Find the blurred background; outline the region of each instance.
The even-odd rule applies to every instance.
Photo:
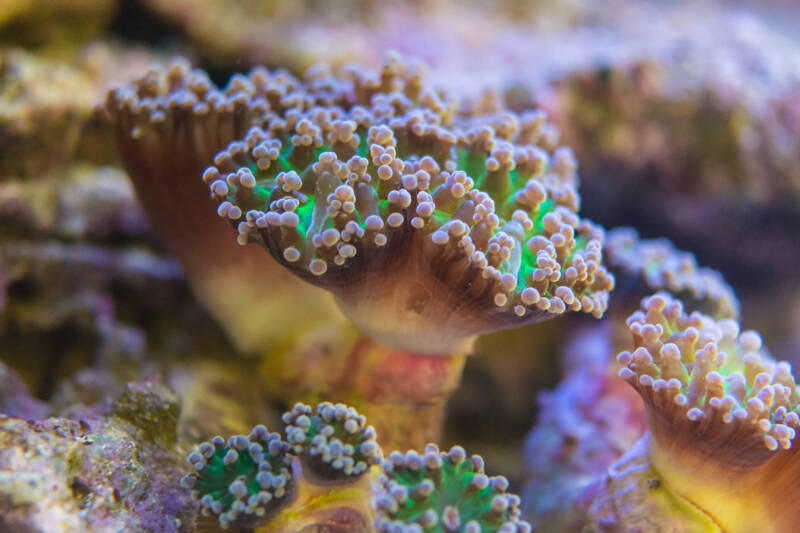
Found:
[[[394,2],[299,0],[0,0],[0,360],[3,364],[0,412],[77,417],[99,411],[129,381],[157,375],[185,396],[201,394],[219,398],[216,431],[224,431],[225,409],[237,409],[242,420],[252,423],[273,421],[281,406],[249,378],[252,358],[237,355],[213,320],[191,296],[178,264],[165,252],[139,206],[97,108],[109,87],[138,77],[151,65],[181,54],[223,86],[231,75],[261,64],[299,74],[320,61],[337,68],[352,62],[376,68],[389,49],[426,63],[430,82],[471,99],[498,99],[514,110],[543,109],[560,132],[560,142],[573,148],[579,162],[583,215],[607,227],[634,226],[643,238],[665,237],[695,255],[699,264],[719,270],[740,296],[743,328],[758,328],[776,358],[800,361],[800,53],[800,5],[790,0],[710,2],[408,0]],[[449,405],[444,446],[457,442],[485,456],[491,472],[507,474],[517,490],[523,482],[523,443],[538,417],[537,394],[556,385],[563,371],[558,358],[579,330],[593,326],[592,319],[569,318],[482,338]],[[628,291],[612,301],[609,316],[620,320],[637,305]],[[23,383],[31,393],[24,406],[16,390]]]

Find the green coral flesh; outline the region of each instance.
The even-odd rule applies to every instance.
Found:
[[[311,167],[296,167],[289,162],[294,148],[290,142],[283,142],[280,156],[265,170],[260,170],[253,161],[246,166],[256,178],[256,185],[252,192],[257,203],[248,207],[268,212],[270,198],[276,188],[276,177],[283,172],[294,171],[302,177]],[[525,176],[516,169],[509,172],[507,191],[501,195],[492,195],[498,205],[502,206],[497,213],[500,218],[500,229],[506,224],[517,207],[513,200],[514,194],[524,188],[530,176]],[[312,194],[308,194],[295,211],[300,220],[296,230],[308,241],[313,231],[321,231],[335,226],[333,220],[328,216],[321,228],[314,227],[313,221],[318,209],[325,209],[324,205],[318,206],[317,198]],[[489,174],[485,167],[485,154],[462,148],[456,149],[458,164],[476,184],[479,190]],[[499,271],[514,274],[518,280],[517,289],[522,290],[527,286],[525,281],[536,268],[536,256],[528,247],[522,246],[522,260],[517,268],[513,268],[509,261],[504,261]],[[556,203],[552,198],[547,198],[530,214],[534,227],[524,230],[524,242],[544,232],[544,216],[555,211]],[[571,250],[561,271],[563,276],[576,252],[585,250],[588,239],[580,235],[575,235],[576,247]],[[436,208],[430,220],[431,227],[440,227],[453,218],[453,214]],[[369,160],[366,129],[360,128],[356,131],[361,139],[355,155]],[[373,177],[370,182],[377,196],[380,192],[376,186],[380,184],[376,167],[370,160],[367,173]],[[378,214],[384,219],[390,212],[390,204],[386,198],[378,198]],[[237,203],[237,186],[229,184],[229,192],[225,199],[233,204]],[[315,149],[315,162],[322,153],[333,152],[333,147],[323,145]],[[362,230],[366,230],[366,216],[355,211],[356,222]],[[406,158],[420,158],[431,153],[406,154]],[[549,297],[554,296],[552,287],[542,294]]]
[[[229,448],[218,448],[211,459],[207,460],[207,465],[200,474],[195,484],[195,489],[201,493],[211,495],[214,500],[221,502],[225,510],[229,509],[235,499],[228,489],[231,483],[238,479],[244,482],[249,494],[258,494],[261,490],[261,486],[256,480],[256,476],[259,471],[259,465],[255,463],[250,455],[246,453],[239,453],[238,459],[231,465],[224,465],[224,457]],[[264,461],[269,463],[274,471],[279,471],[283,465],[282,460],[271,457],[266,451],[263,455]]]
[[[249,436],[240,435],[232,437],[226,443],[220,436],[199,445],[196,451],[190,454],[187,459],[196,472],[188,474],[181,479],[181,485],[192,491],[192,497],[200,502],[202,514],[217,516],[223,530],[231,525],[254,527],[265,522],[270,514],[287,500],[286,496],[291,490],[292,477],[289,459],[286,454],[288,447],[276,433],[269,434],[264,426],[256,426]]]
[[[437,488],[428,499],[417,502],[410,496],[393,518],[408,523],[417,523],[424,512],[430,509],[444,509],[448,506],[454,506],[458,508],[463,522],[474,520],[478,521],[482,528],[497,527],[506,521],[500,514],[494,518],[486,518],[493,498],[498,492],[490,486],[480,490],[470,488],[470,483],[476,474],[470,461],[465,461],[458,465],[445,461],[442,468],[441,475]],[[406,471],[396,475],[395,480],[402,484],[411,487],[416,486],[425,479],[426,471]],[[437,527],[425,529],[429,533],[446,533],[440,523]]]
[[[408,533],[417,532],[436,533],[471,532],[492,533],[500,531],[511,533],[530,533],[530,524],[519,520],[519,499],[516,495],[505,493],[509,482],[503,477],[489,477],[485,475],[483,460],[478,456],[467,457],[462,447],[455,446],[447,453],[441,453],[436,445],[428,444],[423,456],[409,450],[405,455],[394,451],[382,465],[384,474],[379,480],[380,490],[376,491],[374,503],[377,512],[375,527],[381,533],[395,532]]]

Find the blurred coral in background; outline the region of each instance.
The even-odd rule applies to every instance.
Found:
[[[385,2],[361,0],[7,0],[0,2],[0,532],[171,531],[614,532],[677,531],[792,532],[796,523],[798,394],[791,367],[800,359],[800,7],[789,0],[676,1],[416,0]]]

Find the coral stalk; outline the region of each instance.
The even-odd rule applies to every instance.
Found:
[[[465,354],[451,355],[434,355],[418,354],[384,346],[366,337],[362,337],[355,345],[349,355],[348,368],[336,384],[331,396],[357,405],[376,428],[382,446],[388,449],[421,449],[426,443],[438,440],[448,398],[458,385],[466,358]]]
[[[466,354],[431,355],[415,353],[381,344],[361,334],[354,328],[335,327],[327,330],[317,329],[300,344],[290,344],[265,359],[259,369],[259,376],[272,397],[314,404],[323,399],[345,403],[354,406],[366,415],[377,431],[380,445],[392,449],[422,448],[427,443],[438,438],[448,398],[458,385],[466,359]]]

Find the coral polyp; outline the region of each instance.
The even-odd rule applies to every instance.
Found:
[[[619,374],[639,392],[646,406],[649,436],[644,439],[648,465],[677,502],[702,514],[725,531],[791,531],[799,515],[793,502],[799,489],[797,449],[793,442],[800,427],[800,395],[789,363],[774,361],[763,348],[760,335],[753,331],[741,331],[734,320],[715,320],[697,312],[686,314],[681,303],[663,292],[643,299],[642,308],[627,319],[636,350],[619,353],[618,360],[623,366]]]
[[[406,533],[516,533],[528,533],[531,529],[529,524],[519,520],[519,496],[506,493],[508,482],[503,476],[489,477],[484,472],[484,461],[479,455],[467,456],[465,450],[459,446],[455,446],[448,452],[440,452],[436,445],[429,444],[422,455],[415,451],[410,451],[405,454],[394,452],[382,463],[383,474],[379,481],[381,487],[374,500],[377,512],[375,526],[379,532]]]
[[[619,374],[638,390],[647,403],[657,408],[668,424],[691,422],[698,437],[705,435],[704,441],[712,449],[717,444],[728,443],[731,453],[751,453],[747,447],[730,446],[729,439],[749,444],[752,439],[762,440],[768,450],[789,449],[800,421],[797,412],[800,400],[791,368],[786,362],[775,363],[763,349],[760,336],[754,331],[740,332],[738,324],[732,320],[715,321],[699,313],[685,314],[681,303],[662,293],[643,300],[643,309],[633,314],[627,321],[637,347],[633,352],[619,353],[618,360],[624,367]]]
[[[291,410],[283,415],[283,421],[287,425],[285,431],[287,441],[294,453],[301,457],[305,466],[312,470],[317,478],[339,481],[358,478],[369,470],[369,466],[377,462],[381,452],[377,442],[375,428],[366,425],[366,418],[354,409],[343,404],[333,404],[329,402],[322,402],[313,411],[310,406],[300,403],[296,404]]]
[[[263,425],[258,425],[248,436],[240,435],[232,437],[226,443],[222,437],[214,437],[211,441],[200,444],[197,451],[190,454],[188,460],[196,472],[185,475],[180,481],[183,486],[192,490],[192,496],[200,502],[203,516],[217,516],[220,526],[224,529],[232,525],[240,527],[254,527],[267,523],[273,513],[291,499],[292,487],[291,460],[286,454],[288,447],[276,433],[269,434]]]
[[[239,244],[257,243],[298,276],[333,293],[341,309],[365,333],[380,342],[419,353],[462,353],[477,334],[538,322],[572,310],[602,316],[614,278],[602,266],[603,230],[578,215],[576,163],[567,147],[550,153],[539,144],[545,118],[539,113],[484,112],[481,108],[460,107],[453,95],[424,86],[418,73],[392,56],[378,75],[354,69],[338,79],[314,68],[304,80],[281,83],[262,124],[218,154],[203,176],[219,206],[218,214],[237,227]]]

